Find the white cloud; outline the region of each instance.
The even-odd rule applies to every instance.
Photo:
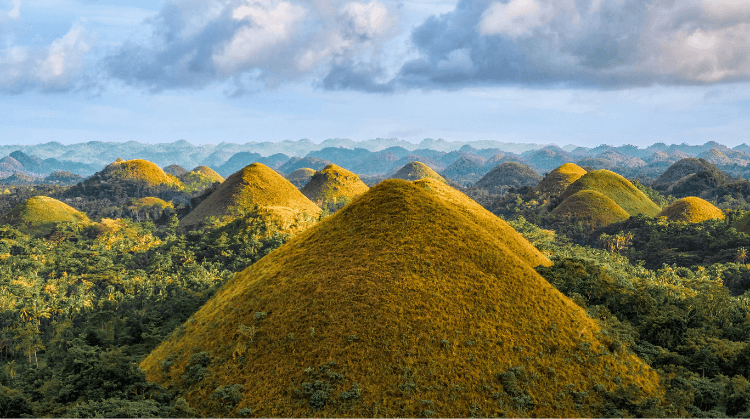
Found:
[[[482,35],[507,35],[511,37],[519,37],[530,36],[533,30],[547,23],[551,18],[548,8],[534,0],[512,0],[508,3],[504,3],[496,2],[489,6],[484,13],[479,24],[480,31]]]
[[[387,7],[383,4],[376,0],[369,3],[351,2],[345,5],[342,10],[342,14],[349,22],[355,34],[366,39],[370,39],[382,34],[391,27],[391,21]]]

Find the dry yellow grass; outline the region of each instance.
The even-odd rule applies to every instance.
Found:
[[[401,179],[411,181],[427,178],[433,178],[445,182],[445,179],[428,166],[421,162],[416,161],[412,161],[397,171],[392,177],[392,179]]]
[[[225,179],[214,170],[204,165],[200,165],[190,171],[189,173],[195,173],[199,174],[208,179],[214,182],[223,182]]]
[[[301,168],[295,170],[285,177],[297,187],[301,189],[312,177],[316,172],[314,169],[308,168]]]
[[[0,220],[0,223],[12,225],[22,231],[33,234],[45,234],[50,232],[58,223],[71,223],[88,222],[89,220],[85,214],[66,204],[56,199],[44,196],[37,196],[28,199],[16,206]]]
[[[141,181],[151,185],[165,185],[177,188],[182,188],[181,182],[174,176],[166,173],[157,165],[149,161],[140,159],[128,160],[119,160],[107,166],[102,172],[105,177],[110,176],[120,180]]]
[[[666,217],[671,221],[675,221],[695,223],[711,219],[725,219],[724,213],[718,208],[712,204],[698,197],[686,197],[676,201],[667,207],[658,214],[659,217]]]
[[[360,180],[359,176],[334,164],[329,164],[323,169],[315,173],[312,177],[301,190],[302,194],[313,202],[322,207],[328,203],[336,202],[342,199],[349,200],[366,192],[369,188]]]
[[[173,208],[173,202],[168,202],[156,197],[145,197],[134,201],[133,205],[139,208],[150,207],[156,205],[163,209],[168,207]]]
[[[544,194],[556,195],[561,193],[571,184],[587,173],[584,169],[573,163],[565,163],[546,175],[539,183],[535,189]]]
[[[628,219],[630,215],[620,207],[611,199],[598,191],[590,190],[582,190],[568,197],[552,211],[552,215],[563,215],[571,217],[574,221],[581,221],[595,227],[603,226]]]
[[[232,175],[186,216],[180,222],[181,228],[186,229],[197,227],[209,217],[230,217],[251,209],[256,206],[262,209],[270,218],[289,229],[303,221],[296,218],[297,213],[304,213],[310,218],[316,218],[322,210],[307,198],[291,183],[272,169],[260,163],[253,163]]]
[[[614,389],[619,379],[625,387],[632,383],[649,395],[660,395],[657,376],[643,361],[629,354],[610,354],[598,336],[598,327],[581,308],[555,289],[491,230],[485,229],[485,220],[456,209],[456,204],[421,185],[401,180],[385,180],[314,227],[303,232],[231,280],[189,320],[140,363],[149,380],[172,386],[205,416],[237,416],[243,408],[252,409],[255,417],[423,417],[429,410],[436,417],[467,417],[472,410],[491,416],[566,417],[597,414],[591,407],[601,400],[594,388]],[[241,384],[237,406],[221,405],[220,389]],[[578,405],[579,392],[588,392],[583,405]],[[517,374],[499,379],[497,375],[512,370]]]
[[[582,190],[593,190],[599,192],[612,200],[621,208],[631,216],[642,214],[647,216],[654,217],[662,210],[643,193],[639,190],[630,182],[619,174],[606,170],[595,170],[585,174],[565,189],[561,196],[564,199]]]

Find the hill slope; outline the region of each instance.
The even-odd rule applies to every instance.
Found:
[[[301,168],[295,170],[286,176],[287,180],[289,180],[292,184],[301,189],[312,177],[316,172],[313,168]]]
[[[140,159],[132,160],[119,160],[107,166],[100,172],[102,178],[106,179],[110,178],[125,181],[129,181],[142,182],[150,186],[163,185],[179,188],[181,187],[180,181],[175,177],[164,172],[159,166],[152,162]]]
[[[411,181],[426,178],[433,178],[444,182],[445,179],[424,163],[417,161],[411,161],[396,172],[391,178],[394,179],[399,179]]]
[[[561,193],[571,184],[587,173],[583,168],[573,163],[567,163],[558,167],[544,177],[537,185],[535,189],[544,194],[551,194],[556,195]]]
[[[495,188],[499,186],[506,186],[518,188],[526,186],[536,186],[542,178],[538,173],[528,166],[514,162],[505,162],[495,167],[481,178],[476,184],[477,187],[489,189]]]
[[[625,211],[614,201],[600,192],[592,190],[582,190],[568,197],[552,211],[552,215],[566,215],[571,217],[575,220],[584,222],[596,227],[603,226],[628,219],[631,216]]]
[[[421,416],[462,417],[477,414],[496,416],[560,416],[597,415],[594,405],[601,400],[594,386],[611,390],[632,384],[650,394],[657,394],[657,376],[639,358],[623,353],[613,356],[597,337],[598,327],[583,310],[549,284],[478,221],[461,213],[416,183],[386,179],[346,207],[302,233],[231,280],[183,326],[140,363],[149,379],[171,386],[204,414],[214,416],[237,416],[241,412],[259,417],[333,417]],[[587,404],[580,406],[580,392],[587,392]]]
[[[611,199],[631,216],[642,214],[652,217],[656,216],[661,209],[648,198],[644,193],[639,190],[630,182],[619,174],[606,170],[596,170],[587,173],[567,187],[563,193],[561,198],[565,199],[582,190],[593,190],[599,192]]]
[[[44,196],[37,196],[28,199],[14,207],[12,210],[0,219],[0,223],[12,225],[22,231],[34,234],[44,234],[50,232],[56,224],[67,222],[80,222],[89,221],[88,217],[83,213],[68,205],[58,200]]]
[[[297,212],[305,213],[312,218],[317,217],[321,210],[288,181],[272,169],[260,163],[254,163],[232,175],[225,181],[211,194],[181,220],[181,228],[192,228],[204,222],[207,217],[219,217],[230,216],[235,212],[241,212],[249,210],[256,206],[261,208],[275,219],[284,224],[294,224]]]
[[[349,171],[334,164],[330,164],[315,174],[301,190],[302,194],[321,207],[330,203],[334,203],[341,200],[350,200],[359,195],[363,194],[369,189],[360,179],[357,175]]]
[[[671,221],[678,221],[696,223],[710,219],[724,219],[724,215],[722,211],[712,204],[700,198],[694,197],[687,197],[678,200],[662,210],[658,215],[666,217]]]

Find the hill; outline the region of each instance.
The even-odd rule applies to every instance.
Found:
[[[301,168],[295,170],[285,177],[294,185],[300,189],[309,181],[316,172],[314,169],[308,168]]]
[[[559,204],[551,213],[553,215],[570,217],[574,220],[583,222],[592,227],[599,227],[626,220],[631,216],[614,201],[605,195],[595,190],[582,190],[568,197]]]
[[[83,181],[83,177],[77,174],[75,174],[65,171],[56,171],[49,175],[44,178],[44,183],[48,184],[63,185],[73,185],[79,182]]]
[[[538,173],[528,166],[514,162],[505,162],[495,167],[481,178],[476,184],[477,187],[488,189],[495,189],[502,186],[513,187],[518,188],[526,186],[535,186],[543,179]]]
[[[217,182],[222,183],[225,179],[212,169],[206,166],[201,165],[186,173],[178,177],[180,180],[190,190],[203,190]]]
[[[684,158],[675,163],[671,166],[660,176],[652,183],[651,187],[656,190],[665,194],[670,194],[679,198],[689,196],[699,196],[712,193],[713,189],[725,184],[730,181],[730,177],[715,165],[704,159],[690,158]]]
[[[671,221],[677,221],[695,223],[711,219],[724,219],[724,213],[718,208],[712,204],[700,198],[694,197],[687,197],[678,200],[662,210],[657,216],[667,217]]]
[[[103,169],[100,176],[104,179],[114,179],[124,181],[140,182],[150,186],[156,186],[160,185],[169,186],[178,189],[182,186],[180,182],[175,176],[169,175],[154,163],[143,159],[125,160],[119,159]]]
[[[366,192],[369,188],[360,179],[357,175],[334,164],[330,164],[321,170],[315,173],[312,177],[301,190],[302,194],[319,206],[326,207],[341,202],[347,202],[354,198]]]
[[[283,173],[288,174],[298,169],[307,167],[316,170],[320,170],[329,164],[333,164],[330,161],[314,157],[306,157],[302,158],[296,157],[292,157],[287,161],[283,164],[279,166],[278,170]]]
[[[173,164],[163,168],[164,172],[172,175],[179,178],[181,176],[189,172],[182,166],[175,164]]]
[[[88,217],[83,213],[68,205],[62,202],[52,198],[44,196],[37,196],[28,199],[14,207],[12,210],[0,219],[0,223],[12,225],[22,231],[33,234],[48,234],[58,223],[73,223],[89,221]]]
[[[271,168],[260,163],[254,163],[232,175],[227,179],[211,194],[181,220],[180,224],[181,228],[188,229],[196,227],[205,222],[208,217],[232,217],[237,214],[252,210],[256,206],[265,214],[288,227],[296,223],[297,212],[304,213],[313,218],[317,217],[321,210],[301,193],[297,188]]]
[[[399,179],[411,181],[426,178],[433,178],[444,182],[446,180],[427,165],[419,161],[412,161],[402,167],[391,176],[391,179]]]
[[[485,167],[486,162],[484,158],[476,156],[468,156],[464,155],[449,165],[441,174],[443,177],[462,184],[470,183],[474,183],[480,179],[488,171]]]
[[[560,194],[571,184],[587,173],[586,171],[579,166],[573,163],[567,163],[558,167],[544,177],[537,185],[535,189],[543,194],[556,195]]]
[[[461,213],[417,184],[399,180],[385,180],[341,210],[296,237],[229,281],[216,295],[140,364],[149,379],[172,387],[202,414],[213,416],[302,417],[366,417],[389,416],[409,417],[518,416],[597,416],[596,403],[603,401],[600,392],[633,385],[650,395],[658,395],[657,375],[642,360],[623,352],[613,355],[597,336],[599,328],[581,308],[560,293],[478,222]]]
[[[631,216],[642,214],[652,217],[656,216],[661,209],[648,198],[644,193],[639,190],[629,181],[623,177],[613,172],[606,170],[596,170],[587,173],[574,182],[566,188],[562,195],[563,200],[582,190],[593,190],[599,192],[612,200],[621,208]]]
[[[137,200],[133,201],[133,205],[137,208],[143,208],[148,207],[157,206],[162,209],[170,207],[173,208],[174,206],[172,202],[165,201],[159,198],[153,197],[145,197]]]

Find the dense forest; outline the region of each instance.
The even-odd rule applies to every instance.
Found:
[[[232,211],[232,218],[212,217],[193,230],[180,229],[180,219],[221,188],[218,183],[205,182],[198,188],[177,189],[162,185],[108,181],[91,192],[83,181],[75,186],[41,185],[8,186],[0,198],[0,215],[37,194],[56,198],[89,215],[86,223],[61,222],[42,234],[8,223],[0,226],[0,395],[0,414],[4,417],[196,417],[204,413],[186,400],[183,388],[149,382],[138,364],[165,339],[183,332],[182,325],[230,279],[294,237],[295,231],[282,228],[276,221],[260,216],[259,206]],[[563,195],[526,187],[508,187],[497,193],[474,187],[459,188],[509,224],[553,263],[536,267],[537,272],[596,321],[610,354],[636,354],[658,374],[662,395],[645,397],[637,386],[573,395],[581,406],[596,403],[594,411],[609,417],[750,417],[750,236],[740,227],[750,214],[744,194],[706,196],[726,216],[692,223],[641,214],[606,224],[577,219],[554,209],[566,202]],[[498,375],[497,384],[506,396],[520,400],[534,380],[518,369]],[[241,387],[218,387],[211,397],[230,416],[253,416],[252,409],[232,410],[242,398]],[[633,180],[632,185],[661,209],[678,199]],[[352,197],[336,197],[321,204],[320,221],[346,208]],[[201,374],[200,352],[185,369],[185,379]],[[146,196],[159,197],[165,204],[137,201]],[[472,407],[465,416],[486,416]]]

